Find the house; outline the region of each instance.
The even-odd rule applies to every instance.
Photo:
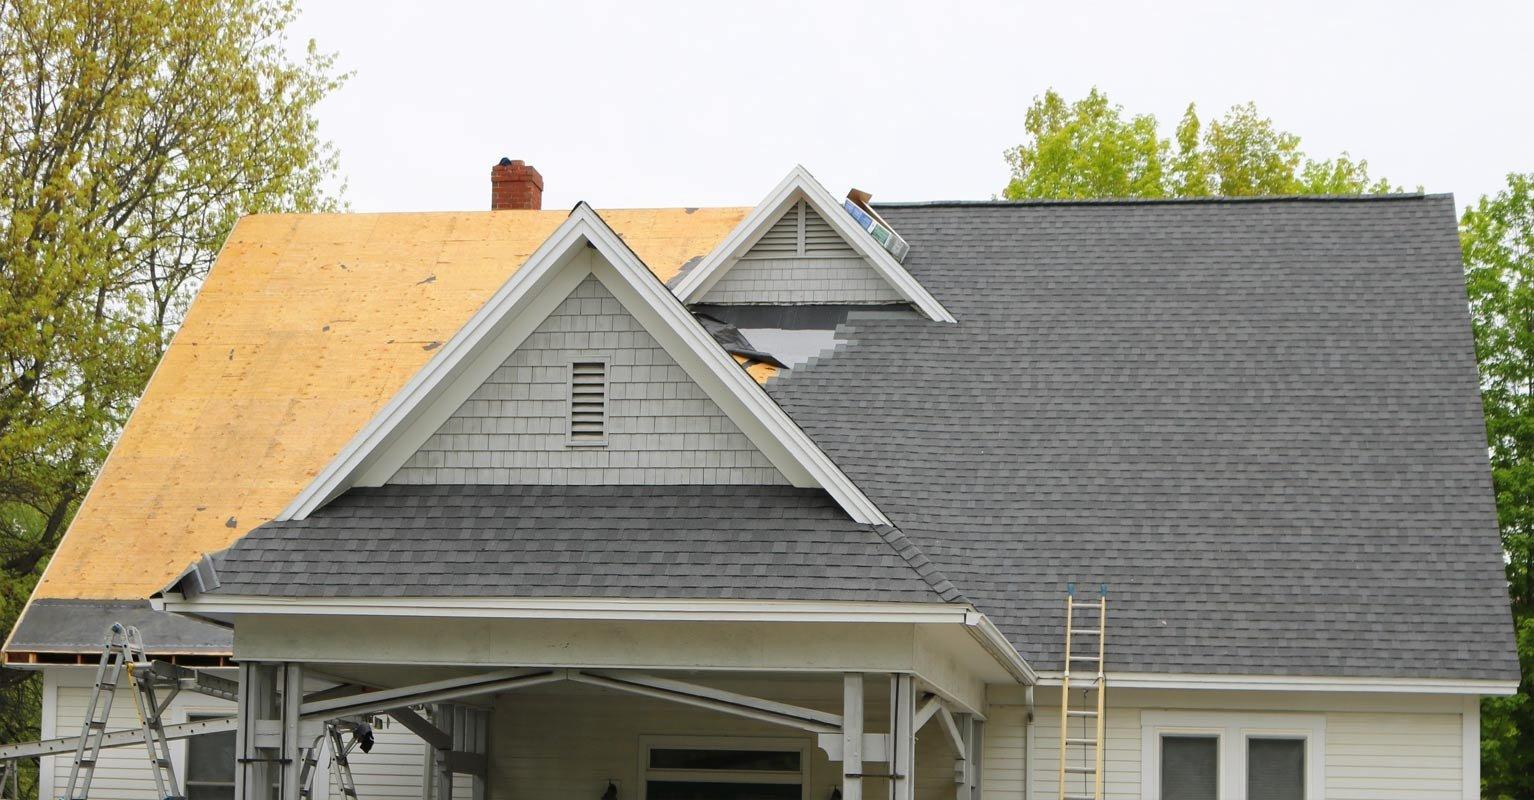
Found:
[[[349,757],[359,796],[603,800],[901,800],[1089,797],[1350,800],[1479,797],[1479,698],[1512,693],[1518,683],[1452,200],[1440,195],[1100,202],[843,203],[798,167],[753,208],[541,211],[542,176],[520,161],[493,167],[492,212],[260,215],[240,220],[12,636],[5,663],[45,674],[45,736],[77,733],[106,625],[136,624],[155,658],[238,676],[239,704],[181,693],[167,720],[237,717],[174,746],[189,798],[300,796],[301,760],[329,717],[379,718],[376,747]],[[141,749],[104,754],[93,797],[151,797]],[[1075,678],[1064,698],[1067,585],[1077,588]],[[71,760],[46,757],[43,793],[62,795]],[[1090,635],[1102,623],[1106,691],[1099,691]],[[1106,620],[1087,609],[1106,587]]]

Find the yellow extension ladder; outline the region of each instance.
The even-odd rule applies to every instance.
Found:
[[[1101,585],[1096,601],[1078,602],[1074,584],[1067,584],[1064,662],[1061,691],[1059,782],[1059,800],[1102,800],[1103,794],[1106,683],[1104,670],[1107,604],[1106,584]],[[1081,678],[1082,705],[1072,706],[1073,663],[1095,664],[1095,674]],[[1088,638],[1088,652],[1095,651],[1095,655],[1077,655],[1075,648],[1077,636]],[[1096,619],[1078,620],[1077,612],[1096,613]],[[1072,722],[1079,722],[1079,735],[1073,735]],[[1080,786],[1079,791],[1071,791],[1073,783]],[[1095,648],[1090,642],[1095,636]]]

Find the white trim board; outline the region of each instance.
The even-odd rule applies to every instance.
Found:
[[[881,511],[712,337],[588,204],[581,203],[492,297],[389,402],[276,518],[280,520],[302,519],[352,486],[381,486],[441,424],[587,275],[595,275],[794,486],[824,488],[856,522],[890,525]]]
[[[1316,676],[1127,673],[1108,671],[1107,680],[1109,687],[1123,689],[1174,689],[1197,690],[1349,692],[1372,693],[1450,694],[1484,696],[1504,696],[1516,694],[1517,681],[1464,679]],[[1039,685],[1057,687],[1061,684],[1060,672],[1040,673]]]
[[[902,297],[935,322],[955,323],[955,319],[893,256],[856,225],[837,201],[803,166],[796,165],[788,174],[742,221],[723,241],[698,264],[678,280],[674,288],[676,296],[686,303],[699,302],[707,292],[771,227],[796,202],[803,199]]]

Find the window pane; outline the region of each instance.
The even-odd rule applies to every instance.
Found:
[[[1161,800],[1218,800],[1218,738],[1213,736],[1180,736],[1166,735],[1161,739]]]
[[[188,752],[187,777],[188,781],[233,783],[235,775],[235,732],[231,732],[193,736],[188,739]]]
[[[1247,800],[1304,800],[1305,752],[1305,741],[1300,739],[1267,739],[1251,738],[1248,742],[1247,773]]]
[[[801,800],[801,788],[800,784],[777,784],[710,782],[664,781],[647,781],[646,792],[648,800]]]
[[[741,771],[780,771],[799,772],[801,768],[799,751],[790,751],[655,748],[650,751],[650,767],[656,769],[695,769]]]

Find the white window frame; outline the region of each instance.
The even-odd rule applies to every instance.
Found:
[[[179,741],[179,752],[173,754],[173,761],[180,761],[176,776],[182,785],[178,788],[184,796],[190,793],[191,783],[190,775],[191,743],[194,737]],[[202,707],[185,708],[177,715],[183,723],[193,721],[197,718],[205,718],[214,719],[226,717],[233,713],[233,709],[228,707],[221,709]],[[235,784],[235,776],[231,775],[230,787]],[[234,773],[238,772],[237,762],[234,766]],[[316,790],[316,798],[320,795]],[[212,785],[225,785],[221,783]]]
[[[806,739],[777,737],[644,735],[640,737],[638,800],[647,800],[648,783],[652,780],[742,783],[800,783],[802,800],[810,800],[810,741]],[[744,750],[796,751],[800,757],[799,773],[758,771],[686,770],[651,769],[650,754],[653,749]]]
[[[1141,715],[1141,792],[1143,800],[1161,800],[1161,742],[1164,735],[1215,736],[1218,741],[1218,783],[1220,800],[1241,800],[1246,795],[1248,740],[1252,738],[1266,739],[1299,739],[1305,741],[1305,800],[1325,800],[1325,716],[1321,714],[1153,711],[1144,711]]]

